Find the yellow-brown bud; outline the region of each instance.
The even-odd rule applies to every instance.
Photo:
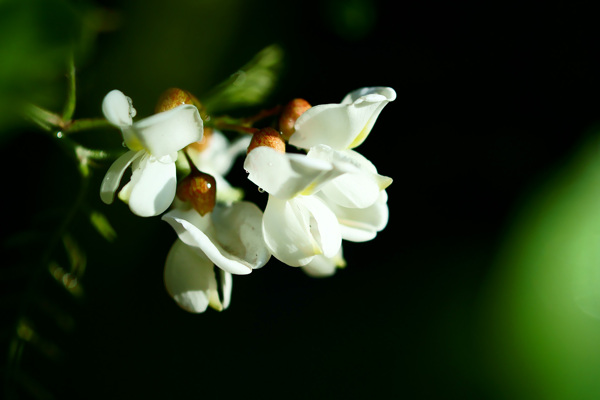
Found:
[[[161,94],[157,103],[155,110],[156,113],[167,111],[184,104],[194,104],[195,101],[197,101],[193,95],[187,91],[177,88],[169,88]]]
[[[216,182],[213,176],[199,171],[192,168],[192,172],[184,179],[178,185],[176,194],[179,199],[185,201],[185,200],[190,201],[193,207],[199,214],[203,216],[213,210],[216,202]]]
[[[252,150],[257,147],[264,146],[270,147],[276,150],[281,153],[285,153],[285,143],[282,137],[279,132],[272,128],[268,127],[260,130],[254,134],[250,143],[248,147],[247,152],[248,153]]]
[[[295,131],[294,127],[297,119],[306,111],[312,106],[305,100],[300,98],[296,98],[287,103],[282,112],[279,121],[279,128],[282,134],[284,140],[288,141]]]
[[[190,144],[185,148],[188,149],[192,149],[197,152],[201,152],[207,148],[211,140],[214,130],[211,128],[205,127],[203,131],[203,136],[201,140]]]

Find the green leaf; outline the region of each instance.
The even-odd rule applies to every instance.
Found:
[[[239,107],[246,107],[256,105],[260,103],[272,92],[276,85],[282,65],[283,57],[283,51],[278,45],[271,45],[259,52],[249,63],[233,74],[226,80],[215,87],[205,98],[201,99],[202,103],[209,113],[220,112]]]

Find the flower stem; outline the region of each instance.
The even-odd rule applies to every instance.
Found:
[[[62,115],[62,121],[71,121],[74,114],[76,102],[76,84],[75,73],[74,56],[72,52],[69,57],[68,63],[67,80],[67,96],[65,104]]]
[[[52,131],[56,127],[60,127],[63,123],[63,119],[59,115],[32,104],[28,104],[30,105],[25,106],[25,117],[29,119],[46,131]]]
[[[115,128],[106,119],[102,118],[87,118],[75,120],[65,124],[64,127],[63,133],[68,134],[82,131],[101,128]]]

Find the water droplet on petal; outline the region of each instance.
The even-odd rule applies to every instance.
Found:
[[[265,191],[265,190],[259,187],[258,188],[258,192],[260,193],[264,193]]]

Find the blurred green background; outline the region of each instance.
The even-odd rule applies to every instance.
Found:
[[[594,399],[600,397],[600,165],[598,30],[592,7],[577,2],[420,2],[413,4],[363,0],[330,0],[297,2],[225,0],[119,1],[3,0],[0,4],[0,137],[4,175],[1,286],[3,381],[5,398],[73,399],[190,398],[276,398]],[[151,114],[158,95],[168,87],[181,87],[201,98],[271,44],[283,50],[277,84],[260,105],[227,109],[233,115],[245,115],[301,96],[313,104],[339,102],[348,91],[365,86],[392,86],[399,98],[385,108],[361,151],[377,165],[379,172],[395,179],[389,189],[390,225],[369,243],[344,243],[347,267],[328,279],[313,279],[274,260],[249,276],[235,277],[232,303],[228,311],[191,315],[179,309],[163,288],[162,271],[166,254],[176,236],[159,218],[137,219],[121,201],[107,207],[99,201],[98,186],[110,162],[98,162],[84,191],[76,166],[54,140],[19,115],[23,100],[60,113],[67,93],[67,58],[74,47],[77,72],[77,118],[101,117],[101,100],[108,91],[118,88],[131,97],[140,117]],[[93,148],[121,149],[120,137],[113,129],[74,134],[73,139]],[[117,235],[111,242],[103,238],[88,221],[95,212],[106,216]],[[83,294],[74,296],[61,285],[68,264],[76,268]],[[240,165],[229,177],[233,183],[250,189]],[[246,197],[264,205],[265,195],[249,189]]]

